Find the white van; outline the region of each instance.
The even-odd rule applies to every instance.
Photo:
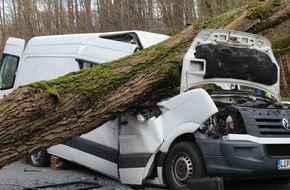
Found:
[[[91,33],[63,35],[41,36],[32,38],[25,47],[25,42],[23,39],[13,38],[9,38],[6,43],[4,50],[0,67],[0,98],[2,98],[20,86],[41,80],[48,80],[56,78],[77,70],[117,59],[131,54],[136,51],[150,46],[160,42],[168,38],[168,36],[160,34],[152,33],[141,31],[125,31],[121,32]]]

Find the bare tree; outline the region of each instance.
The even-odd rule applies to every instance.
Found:
[[[21,0],[17,1],[13,0],[9,1],[2,0],[2,19],[0,24],[2,39],[7,39],[8,36],[13,36],[23,38],[27,40],[34,36],[39,35],[88,32],[98,32],[122,30],[137,29],[173,35],[182,30],[186,25],[195,22],[202,21],[225,11],[236,6],[244,5],[251,0],[240,1],[230,0],[182,0],[178,1],[168,0],[139,0],[135,1],[129,0],[120,0],[116,1],[102,0],[84,0],[80,1],[76,0],[37,0]],[[1,49],[5,40],[2,40]]]
[[[1,24],[0,22],[1,28],[1,38],[2,40],[0,41],[4,41],[6,36],[6,21],[5,8],[5,4],[3,0],[2,1],[0,12],[0,20]]]

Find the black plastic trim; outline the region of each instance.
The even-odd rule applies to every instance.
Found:
[[[118,159],[118,150],[108,147],[80,137],[77,137],[64,143],[64,145],[65,145],[87,153],[104,159],[114,163],[117,163]]]
[[[157,167],[163,167],[165,165],[165,161],[167,154],[162,152],[160,152],[160,154],[158,158],[157,165]]]
[[[152,154],[150,153],[140,153],[138,154],[123,154],[119,156],[119,168],[134,168],[145,167],[149,159]]]

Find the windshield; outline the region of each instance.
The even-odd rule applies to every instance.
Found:
[[[0,90],[12,88],[13,87],[16,73],[17,70],[19,57],[11,55],[5,54],[4,54],[1,61],[0,66]]]

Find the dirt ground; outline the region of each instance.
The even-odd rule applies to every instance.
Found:
[[[15,163],[8,165],[4,167],[0,170],[0,190],[34,190],[33,188],[37,189],[54,190],[59,189],[63,190],[84,189],[88,189],[89,187],[93,187],[89,189],[94,189],[101,190],[99,189],[110,190],[129,190],[134,189],[129,186],[123,185],[119,182],[113,179],[109,178],[97,173],[82,167],[74,164],[70,164],[67,169],[61,170],[54,170],[49,167],[33,167],[27,164],[24,164],[20,162],[15,162]],[[47,185],[47,188],[42,187]]]

